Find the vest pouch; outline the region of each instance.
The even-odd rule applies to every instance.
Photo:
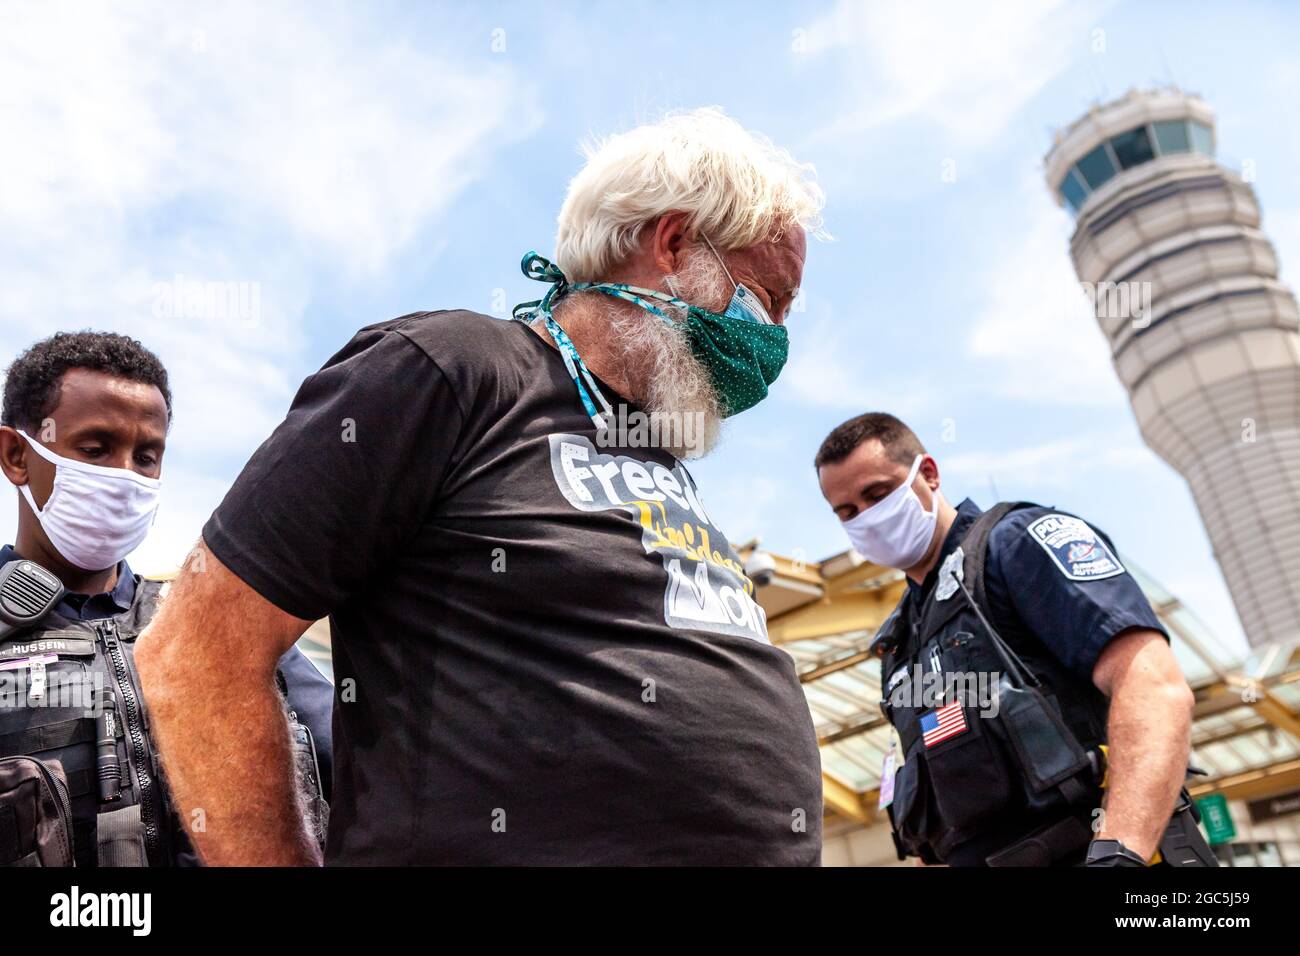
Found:
[[[1091,767],[1087,754],[1046,697],[1034,687],[1014,687],[1006,675],[1001,675],[998,686],[998,718],[1015,752],[1025,777],[1035,793],[1042,793]]]
[[[990,736],[977,709],[964,707],[961,716],[966,729],[928,748],[921,742],[917,757],[925,762],[930,788],[937,812],[940,831],[932,841],[941,854],[970,838],[980,825],[1006,811],[1012,799],[1011,777],[1002,750]]]
[[[30,756],[0,757],[0,866],[35,867],[66,867],[74,865],[72,818],[70,802],[62,769],[56,762],[46,762]]]
[[[933,815],[929,803],[929,784],[925,774],[925,765],[917,750],[898,767],[895,775],[893,799],[887,809],[896,838],[906,851],[926,858],[928,854],[925,850],[931,835]]]

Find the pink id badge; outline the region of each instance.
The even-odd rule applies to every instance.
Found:
[[[884,810],[892,803],[894,792],[894,785],[896,770],[896,752],[892,743],[884,758],[882,767],[879,791],[878,810]]]

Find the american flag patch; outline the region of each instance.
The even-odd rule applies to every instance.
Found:
[[[954,701],[921,717],[920,722],[925,747],[929,748],[945,740],[963,733],[968,730],[960,700]]]

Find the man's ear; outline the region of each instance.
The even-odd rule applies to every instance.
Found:
[[[687,233],[688,214],[684,212],[668,212],[659,217],[650,236],[650,256],[655,265],[666,275],[676,273],[680,269],[686,244],[691,237]]]
[[[26,460],[28,451],[25,440],[14,428],[7,426],[0,426],[0,469],[12,485],[20,486],[28,482],[28,470]]]
[[[919,471],[921,475],[932,492],[937,492],[940,487],[940,479],[939,468],[936,460],[928,454],[925,454],[921,463]]]

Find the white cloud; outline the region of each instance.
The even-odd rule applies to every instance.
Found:
[[[782,401],[792,401],[805,405],[860,413],[869,409],[886,409],[906,420],[918,420],[929,413],[942,398],[916,363],[916,357],[903,345],[871,342],[870,325],[884,321],[878,317],[839,318],[828,305],[820,316],[791,323],[790,358],[775,388]]]
[[[81,235],[88,217],[104,227],[138,214],[141,206],[199,199],[227,224],[257,229],[264,222],[290,231],[314,254],[330,255],[343,269],[375,271],[483,169],[481,150],[531,130],[538,118],[507,68],[466,68],[447,54],[424,50],[366,28],[366,20],[330,6],[234,4],[185,8],[180,18],[170,3],[124,5],[60,4],[19,6],[7,15],[0,41],[0,102],[11,147],[3,157],[6,186],[0,211],[10,225],[22,227],[27,243]]]
[[[839,336],[835,335],[833,324],[826,320],[816,320],[793,330],[790,354],[786,368],[782,372],[779,388],[783,394],[802,402],[817,405],[865,407],[870,404],[874,393],[873,374],[855,350],[843,348],[843,328]]]
[[[957,0],[922,4],[900,0],[867,3],[840,0],[832,12],[808,28],[805,47],[807,54],[831,53],[840,56],[844,105],[832,114],[838,117],[813,137],[822,140],[865,132],[905,119],[917,118],[937,124],[960,142],[979,145],[995,140],[1010,122],[1023,115],[1025,104],[1070,63],[1069,51],[1086,49],[1089,25],[1106,4],[1067,5],[1056,0],[1029,0],[975,5]]]
[[[1004,491],[1011,490],[1013,484],[1032,489],[1074,488],[1081,472],[1086,469],[1130,476],[1140,468],[1160,469],[1159,461],[1145,446],[1135,443],[1116,444],[1115,435],[1086,435],[1027,447],[996,451],[944,452],[941,461],[942,473],[966,480],[966,484],[979,484],[989,479],[1009,479],[1001,482]]]
[[[0,123],[7,147],[0,154],[0,256],[6,267],[0,288],[0,353],[5,361],[37,339],[61,329],[98,328],[133,334],[159,354],[171,373],[177,413],[164,478],[166,501],[153,536],[182,550],[197,532],[196,515],[219,499],[215,488],[274,426],[289,403],[306,340],[305,315],[314,298],[343,284],[381,282],[396,255],[428,231],[456,197],[486,169],[495,151],[533,132],[541,118],[532,95],[507,64],[468,65],[458,51],[409,43],[366,12],[343,6],[231,3],[205,7],[152,3],[13,4],[0,9]],[[202,316],[160,297],[177,276],[206,283],[247,283],[261,307],[250,322],[237,315]],[[12,509],[0,509],[0,531],[12,541]]]
[[[1021,184],[1018,196],[1008,199],[1007,209],[1016,211],[1017,219],[1003,223],[1003,234],[1013,237],[989,251],[988,267],[983,271],[982,306],[976,311],[968,341],[969,355],[989,369],[989,387],[1003,396],[1049,404],[1108,406],[1128,401],[1111,363],[1108,345],[1076,277],[1069,255],[1070,224],[1051,203],[1039,176],[1031,174]]]
[[[780,480],[762,475],[750,475],[744,480],[743,494],[724,494],[722,488],[718,488],[717,501],[704,494],[705,507],[721,528],[725,528],[729,538],[735,543],[740,543],[778,524],[777,518],[786,495],[786,488]]]

